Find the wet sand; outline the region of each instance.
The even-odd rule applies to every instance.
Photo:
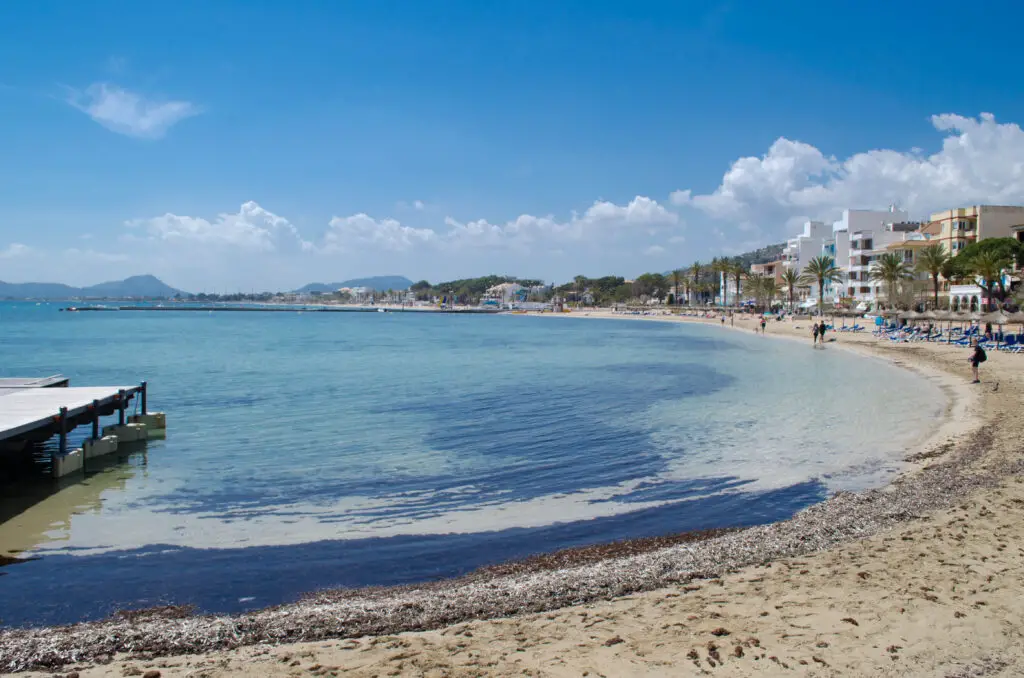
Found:
[[[1020,474],[1024,427],[1020,417],[1024,383],[1024,356],[990,353],[979,385],[970,385],[966,349],[937,345],[880,343],[869,335],[836,334],[824,350],[847,348],[869,352],[941,380],[953,400],[944,422],[936,422],[936,434],[909,453],[918,467],[883,490],[839,496],[778,524],[681,543],[585,556],[548,557],[548,562],[483,572],[464,581],[395,591],[338,593],[240,618],[132,618],[62,630],[0,633],[0,668],[22,668],[30,658],[92,657],[56,669],[86,676],[140,675],[153,670],[164,676],[204,675],[501,676],[831,675],[1018,676],[1024,664],[1021,624],[1024,605],[1024,481]],[[768,323],[768,334],[805,340],[811,350],[808,323]],[[750,331],[753,321],[737,319],[735,331]],[[154,654],[131,658],[124,651],[130,647]],[[434,630],[382,635],[403,628],[430,628]],[[299,637],[313,642],[282,644]]]

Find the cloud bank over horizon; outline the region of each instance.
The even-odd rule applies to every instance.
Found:
[[[762,154],[735,159],[711,191],[684,186],[667,196],[637,195],[627,200],[600,200],[563,216],[522,214],[508,220],[465,219],[437,212],[421,200],[395,203],[413,217],[410,221],[360,212],[330,218],[326,224],[298,224],[251,199],[236,210],[209,217],[168,213],[155,216],[128,216],[119,227],[119,238],[106,249],[48,251],[44,244],[0,241],[0,279],[11,281],[42,280],[78,283],[98,281],[67,280],[67,261],[99,263],[119,263],[107,279],[152,272],[180,289],[292,289],[310,281],[390,273],[437,280],[496,273],[563,281],[578,273],[634,275],[644,271],[660,271],[723,254],[734,254],[788,238],[805,219],[836,219],[844,208],[883,208],[894,202],[919,220],[942,208],[971,204],[1024,204],[1024,133],[1016,123],[1000,123],[988,112],[974,118],[947,113],[932,116],[929,121],[942,140],[938,151],[870,149],[842,159],[826,154],[812,144],[780,137]],[[92,86],[75,106],[109,128],[134,137],[159,138],[175,123],[199,111],[184,102],[153,104],[106,85]]]

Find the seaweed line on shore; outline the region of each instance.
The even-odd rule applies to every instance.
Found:
[[[950,456],[884,488],[857,493],[841,492],[783,522],[679,540],[666,547],[655,541],[628,547],[629,542],[560,552],[507,565],[484,568],[459,579],[393,588],[329,591],[311,594],[299,602],[232,616],[192,616],[177,608],[121,614],[107,620],[60,627],[0,630],[0,671],[14,672],[38,668],[52,669],[82,661],[105,662],[122,652],[141,658],[204,652],[250,645],[347,638],[432,629],[460,622],[545,611],[722,575],[740,568],[824,550],[842,542],[863,538],[949,505],[977,488],[997,486],[1007,476],[1022,473],[1022,460],[983,459],[993,443],[993,431],[982,428],[963,439]]]

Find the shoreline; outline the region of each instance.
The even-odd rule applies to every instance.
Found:
[[[948,370],[920,359],[907,361],[905,355],[890,355],[882,352],[880,343],[866,330],[858,334],[846,334],[834,331],[828,349],[836,348],[870,360],[880,361],[892,367],[913,373],[935,383],[946,399],[946,405],[938,427],[923,432],[920,438],[906,450],[904,461],[926,453],[926,448],[942,445],[951,438],[965,433],[982,424],[981,414],[977,413],[978,404],[977,393],[968,382]],[[511,314],[520,317],[551,317],[602,320],[619,320],[693,324],[744,333],[755,333],[753,316],[740,316],[740,325],[721,324],[718,317],[708,318],[678,315],[633,315],[604,310],[595,310],[576,313],[538,313],[534,312]],[[795,332],[803,326],[796,324],[803,321],[791,319],[780,322],[768,322],[768,328],[783,329],[782,333],[768,331],[762,337],[773,339],[806,344],[807,338]],[[895,482],[904,475],[919,470],[919,466],[902,470],[890,482]],[[838,336],[859,337],[853,342],[837,340]],[[956,348],[948,347],[951,352]]]
[[[902,473],[886,487],[859,493],[841,493],[800,512],[790,520],[728,533],[695,542],[580,563],[557,564],[555,568],[469,575],[459,579],[392,589],[314,593],[301,602],[231,617],[196,617],[171,619],[141,615],[59,629],[24,629],[0,631],[0,670],[26,670],[34,663],[54,668],[85,660],[108,661],[130,647],[151,657],[189,652],[243,653],[237,661],[258,662],[269,651],[266,644],[346,638],[443,628],[459,622],[476,626],[508,622],[477,620],[547,611],[567,615],[574,609],[565,605],[614,606],[623,600],[609,600],[627,594],[674,597],[691,592],[690,582],[725,577],[742,569],[763,567],[775,561],[821,553],[893,530],[978,491],[988,491],[1021,470],[1018,460],[991,452],[1012,429],[1007,423],[974,433],[986,418],[977,412],[987,396],[956,385],[951,363],[922,354],[915,345],[853,349],[860,353],[943,375],[956,397],[946,409],[945,424],[921,442],[917,467]],[[679,322],[675,317],[567,314],[559,317],[601,317]],[[81,667],[85,675],[115,675],[116,664]],[[353,641],[334,641],[343,656]],[[539,619],[517,616],[523,624],[540,623]],[[448,633],[431,631],[433,640]],[[1012,379],[1019,388],[1019,368]],[[1010,355],[991,362],[1015,360]],[[689,322],[719,323],[687,318]],[[748,646],[747,655],[758,655]]]

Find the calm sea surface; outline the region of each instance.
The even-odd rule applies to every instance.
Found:
[[[76,386],[150,382],[150,408],[168,413],[168,436],[112,463],[90,461],[86,478],[56,491],[25,481],[3,487],[0,508],[0,552],[33,559],[0,568],[0,621],[12,625],[67,622],[103,616],[116,609],[174,603],[225,613],[285,602],[316,588],[407,583],[457,575],[477,567],[569,546],[712,527],[749,525],[782,519],[838,490],[882,484],[900,469],[903,452],[931,423],[945,405],[939,389],[925,379],[846,352],[702,326],[604,320],[371,313],[58,313],[59,304],[0,303],[0,376],[68,375]]]

